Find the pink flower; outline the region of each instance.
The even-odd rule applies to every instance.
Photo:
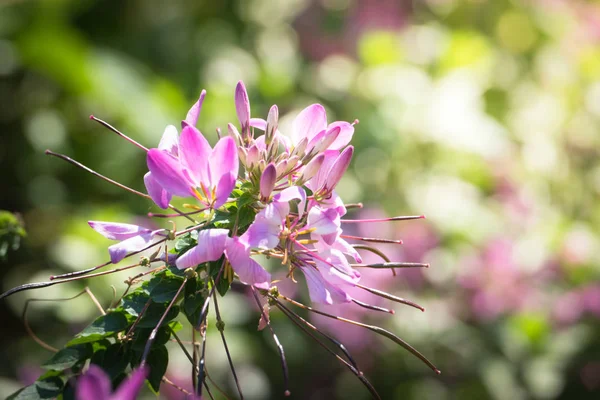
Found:
[[[130,377],[123,381],[116,391],[112,392],[110,377],[98,366],[91,364],[86,372],[77,380],[77,384],[75,396],[76,400],[135,400],[139,393],[149,372],[147,368],[141,368],[133,370]]]
[[[201,133],[194,127],[188,125],[184,127],[179,140],[179,157],[174,157],[171,153],[160,149],[152,149],[148,151],[147,162],[151,173],[156,182],[172,195],[184,197],[193,196],[209,207],[217,208],[224,204],[235,185],[238,172],[238,161],[236,144],[233,138],[227,136],[220,139],[213,149]]]
[[[112,263],[117,263],[123,259],[128,253],[139,251],[148,246],[154,237],[159,236],[166,236],[164,229],[153,230],[136,225],[120,223],[96,221],[88,221],[88,224],[97,232],[109,239],[121,241],[119,243],[112,245],[108,248]]]

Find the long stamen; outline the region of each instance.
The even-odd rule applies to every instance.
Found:
[[[352,239],[359,240],[367,242],[380,243],[399,244],[399,245],[403,244],[403,240],[396,240],[390,239],[376,238],[362,237],[343,234],[342,233],[341,237],[347,239]]]
[[[362,372],[342,358],[337,354],[330,349],[320,340],[305,327],[302,325],[291,316],[292,312],[287,309],[291,314],[288,314],[281,303],[278,300],[275,305],[294,323],[299,327],[322,347],[337,358],[341,362],[358,378],[369,391],[375,399],[381,400],[381,398],[373,386],[364,375]],[[294,316],[298,317],[296,313]]]
[[[342,223],[352,223],[375,222],[381,222],[398,221],[411,220],[420,219],[424,219],[425,217],[424,215],[421,215],[417,216],[400,216],[387,218],[375,219],[360,219],[356,220],[344,219],[341,220]]]
[[[380,263],[366,264],[362,263],[356,264],[349,264],[354,268],[373,268],[377,269],[398,268],[429,268],[431,264],[427,263],[422,263],[400,262],[386,262],[384,263]]]
[[[279,341],[277,336],[274,331],[269,320],[264,311],[261,305],[260,300],[253,285],[251,288],[252,292],[263,319],[265,320],[268,327],[272,335],[274,341],[279,352],[283,374],[285,391],[283,392],[286,397],[291,395],[289,388],[289,376],[287,364],[283,347]]]
[[[240,400],[244,398],[238,378],[235,370],[229,350],[225,337],[224,332],[224,323],[221,317],[218,305],[217,297],[217,293],[215,291],[213,294],[215,310],[217,321],[217,329],[219,330],[223,343],[230,367],[238,392],[240,396]]]
[[[387,313],[394,315],[396,311],[373,305],[368,304],[352,298],[352,302],[364,308],[370,309],[372,310],[379,311]]]
[[[403,304],[416,308],[424,312],[425,308],[413,302],[379,290],[371,288],[358,284],[356,286],[371,293],[384,298]]]
[[[370,330],[388,338],[398,344],[417,357],[437,374],[441,374],[441,371],[434,366],[425,356],[406,342],[394,334],[380,327],[369,325],[345,318],[332,315],[305,305],[280,294],[279,297],[297,306],[324,316],[354,325],[362,327]],[[274,298],[273,296],[269,295],[269,297]]]
[[[360,249],[369,251],[379,256],[386,262],[391,262],[391,260],[380,250],[376,248],[370,246],[362,245],[354,245],[352,246],[356,249]],[[390,269],[392,270],[393,276],[396,276],[396,272],[394,268]]]
[[[115,133],[119,136],[140,148],[141,149],[147,152],[150,151],[146,147],[142,145],[133,139],[124,134],[118,130],[108,123],[100,119],[95,117],[94,115],[90,115],[90,119],[95,121],[99,123],[110,130]]]

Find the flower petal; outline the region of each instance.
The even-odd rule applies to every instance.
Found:
[[[306,138],[310,141],[313,137],[323,130],[325,130],[327,126],[326,112],[322,105],[318,104],[312,104],[300,112],[293,122],[292,131],[292,140],[295,146],[304,138]]]
[[[285,189],[275,196],[274,195],[273,202],[283,202],[288,203],[293,200],[300,200],[298,205],[298,209],[299,217],[301,218],[303,214],[305,209],[306,199],[306,194],[305,190],[301,187],[297,186],[292,186]]]
[[[151,234],[151,230],[137,225],[121,223],[97,221],[87,221],[90,227],[105,237],[112,240],[124,240],[142,234]]]
[[[333,143],[329,145],[328,149],[333,150],[340,150],[344,147],[349,144],[353,136],[354,132],[354,126],[348,122],[342,121],[337,121],[330,124],[327,128],[329,130],[335,127],[340,127],[340,132],[337,137]]]
[[[269,288],[271,280],[270,274],[258,263],[249,256],[249,248],[237,238],[235,237],[229,239],[227,243],[226,255],[233,269],[238,275],[241,281],[246,284],[253,285],[258,288],[267,289]]]
[[[219,140],[212,151],[209,156],[210,174],[210,178],[213,186],[217,184],[220,181],[221,177],[227,174],[233,174],[237,179],[239,165],[237,147],[234,139],[228,136],[226,136]]]
[[[207,230],[202,230],[198,233],[197,246],[187,252],[178,258],[175,265],[180,269],[184,269],[197,266],[199,264],[209,261],[217,261],[223,254],[229,231],[226,229],[205,229]]]
[[[217,208],[224,204],[233,190],[235,186],[236,182],[236,176],[233,174],[226,174],[221,177],[216,187],[214,203],[212,207]]]
[[[179,135],[176,127],[172,125],[168,125],[165,129],[158,146],[158,149],[163,150],[167,152],[175,157],[178,157],[179,149]]]
[[[191,126],[196,126],[198,121],[202,106],[204,99],[206,95],[206,90],[202,90],[198,100],[189,110],[185,119],[184,122]],[[182,121],[182,128],[186,127]]]
[[[310,267],[302,267],[301,269],[304,274],[305,275],[311,301],[324,304],[338,304],[350,302],[352,299],[345,291],[325,280],[321,274],[317,269]]]
[[[323,209],[317,206],[310,208],[307,221],[307,228],[316,228],[315,233],[321,235],[325,235],[337,232],[340,227],[340,217],[336,209],[332,208],[328,209]]]
[[[133,370],[130,376],[120,384],[118,388],[115,392],[110,398],[110,400],[135,400],[144,384],[145,380],[149,373],[148,367],[142,367]]]
[[[77,381],[76,391],[75,396],[76,400],[105,400],[110,398],[111,392],[111,382],[109,376],[99,367],[91,363],[88,369]]]
[[[275,248],[279,243],[279,235],[281,231],[281,227],[280,223],[273,224],[261,215],[257,215],[254,222],[250,226],[246,232],[240,237],[240,241],[253,248],[270,249]]]
[[[163,209],[168,209],[170,201],[172,197],[153,177],[151,172],[149,172],[144,175],[144,183],[146,187],[148,193],[152,199],[159,207]]]
[[[127,256],[126,255],[132,252],[140,251],[149,245],[153,236],[153,232],[147,233],[131,237],[108,247],[108,250],[113,264],[117,263]]]
[[[306,185],[314,192],[318,191],[324,187],[328,177],[331,168],[334,163],[339,156],[340,152],[336,150],[328,150],[323,153],[324,159],[322,163],[320,168],[314,177],[308,181]]]
[[[199,187],[201,182],[207,187],[213,186],[210,183],[210,176],[208,160],[212,150],[210,145],[206,139],[199,130],[191,126],[186,126],[182,131],[180,139],[180,156],[183,164],[188,170],[191,178],[195,187]]]
[[[149,149],[147,157],[147,164],[152,175],[156,182],[172,195],[187,197],[192,194],[191,187],[192,184],[185,174],[180,161],[168,153],[164,151],[156,149]]]

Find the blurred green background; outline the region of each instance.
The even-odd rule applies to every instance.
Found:
[[[400,271],[393,280],[389,271],[364,272],[366,282],[423,304],[427,312],[396,306],[396,316],[380,315],[347,305],[329,311],[385,326],[418,348],[443,371],[439,377],[402,349],[365,331],[315,317],[311,320],[344,341],[384,399],[600,399],[600,158],[600,2],[579,0],[362,0],[116,1],[77,0],[17,1],[0,2],[0,209],[21,213],[28,233],[20,249],[0,263],[1,290],[26,282],[45,281],[51,274],[86,268],[106,261],[108,241],[91,231],[85,221],[94,219],[134,222],[155,207],[42,152],[47,148],[66,154],[118,181],[143,191],[144,153],[88,119],[90,113],[105,119],[148,147],[156,145],[166,124],[178,124],[203,87],[208,93],[198,127],[214,142],[214,129],[236,121],[232,90],[241,78],[249,89],[253,116],[264,118],[271,103],[280,106],[282,132],[299,110],[315,101],[327,106],[330,121],[359,119],[354,140],[356,156],[338,191],[346,202],[365,202],[361,215],[425,214],[428,220],[364,226],[358,233],[405,240],[403,246],[385,249],[398,260],[431,262],[426,271]],[[51,354],[28,337],[20,317],[26,299],[70,297],[88,285],[105,305],[113,299],[112,285],[122,291],[128,272],[17,295],[0,304],[0,398],[37,378],[39,367]],[[276,351],[268,332],[256,332],[258,313],[241,289],[221,300],[227,333],[246,399],[282,398],[283,385]],[[275,310],[272,322],[288,354],[293,399],[367,399],[370,395],[350,373]],[[42,339],[58,348],[99,313],[88,297],[65,302],[35,303],[28,312],[30,326]],[[215,329],[208,336],[208,371],[233,398],[235,390]],[[190,366],[174,344],[167,377],[188,388]],[[164,398],[183,398],[180,392],[165,388]]]

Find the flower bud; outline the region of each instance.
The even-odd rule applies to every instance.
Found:
[[[298,155],[299,157],[303,157],[308,143],[308,139],[307,138],[303,138],[293,150],[290,155],[292,156],[294,155]]]
[[[318,171],[321,167],[323,163],[325,158],[324,154],[319,154],[310,161],[303,170],[302,174],[298,180],[297,179],[296,185],[300,186],[309,181]]]
[[[235,101],[236,111],[241,127],[243,137],[248,143],[252,139],[251,134],[250,125],[250,105],[248,95],[244,83],[241,81],[239,81],[236,87],[235,94]]]
[[[266,166],[261,176],[260,183],[260,195],[261,199],[264,203],[268,202],[268,201],[273,190],[277,179],[277,171],[275,166],[272,162]]]
[[[354,146],[349,146],[345,149],[344,149],[334,162],[329,171],[328,175],[326,179],[324,190],[328,195],[336,187],[349,165],[353,154]]]
[[[241,146],[243,144],[242,139],[239,132],[235,126],[233,124],[229,123],[228,126],[228,135],[232,137],[236,142],[239,145],[237,146]]]
[[[273,139],[278,126],[278,108],[275,104],[270,108],[267,119],[267,124],[265,134],[265,143],[268,147]]]

